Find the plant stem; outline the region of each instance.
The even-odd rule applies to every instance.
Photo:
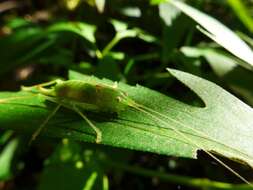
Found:
[[[103,57],[108,54],[108,52],[122,39],[119,37],[120,36],[116,34],[113,38],[106,46],[102,51],[102,57]]]
[[[106,164],[114,168],[120,169],[129,172],[139,175],[147,177],[156,177],[160,179],[160,180],[167,181],[173,183],[187,186],[191,187],[195,187],[204,189],[207,188],[224,190],[227,189],[232,189],[236,190],[249,189],[249,186],[245,184],[235,185],[227,183],[215,181],[212,181],[208,179],[200,178],[194,178],[186,176],[177,175],[173,174],[169,174],[152,170],[146,169],[136,166],[132,166],[121,164],[122,163],[113,162],[106,160]]]
[[[103,57],[107,55],[116,44],[121,40],[125,38],[131,37],[135,37],[137,34],[137,32],[132,30],[124,30],[126,31],[117,32],[115,36],[113,38],[106,46],[102,51],[102,55]]]

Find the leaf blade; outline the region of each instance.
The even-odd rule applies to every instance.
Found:
[[[251,108],[221,88],[214,84],[198,77],[177,70],[167,69],[171,74],[194,91],[206,104],[204,108],[188,105],[149,89],[139,86],[134,87],[119,83],[119,89],[128,93],[130,97],[140,104],[147,106],[152,109],[156,110],[170,118],[162,118],[167,123],[155,121],[147,115],[139,112],[131,108],[117,115],[106,115],[102,114],[86,113],[88,116],[102,132],[102,143],[106,145],[137,150],[147,151],[162,154],[194,158],[197,156],[197,150],[202,149],[215,152],[227,157],[234,158],[253,165],[252,159],[253,155],[251,135],[253,123],[253,112]],[[40,124],[50,111],[53,105],[42,98],[35,97],[34,99],[25,101],[17,100],[8,105],[0,104],[1,115],[0,122],[0,126],[16,129],[21,128],[25,131],[34,131],[36,127]],[[55,137],[65,137],[81,141],[94,142],[95,134],[81,118],[70,110],[62,109],[48,124],[42,134]],[[73,72],[70,72],[70,79],[86,80],[91,80],[106,84],[113,84],[113,82],[108,80],[103,80]],[[175,128],[186,136],[193,141],[191,143],[176,132]],[[193,142],[198,142],[198,146],[192,143]],[[31,117],[35,120],[26,120]],[[4,92],[0,95],[3,99]],[[4,96],[10,96],[9,92]],[[29,103],[33,107],[28,107]],[[26,128],[23,126],[30,126]]]

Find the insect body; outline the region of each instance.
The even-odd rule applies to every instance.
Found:
[[[127,95],[123,92],[118,90],[116,85],[113,87],[100,84],[93,84],[78,80],[73,80],[65,81],[57,80],[54,87],[50,89],[46,89],[42,87],[38,86],[38,91],[44,95],[49,96],[53,100],[64,103],[64,105],[78,105],[85,110],[97,112],[106,112],[117,113],[126,109],[129,104],[131,103],[131,99],[127,97]]]
[[[37,88],[38,92],[45,96],[45,98],[60,105],[50,114],[46,120],[46,122],[53,116],[60,106],[66,107],[75,111],[83,118],[87,121],[87,122],[95,131],[97,135],[96,140],[97,144],[101,142],[102,135],[100,131],[82,112],[82,110],[95,112],[118,113],[126,109],[127,107],[135,104],[135,102],[128,97],[125,93],[117,89],[117,85],[111,86],[78,80],[72,80],[64,81],[60,80],[56,80],[50,82],[30,87],[23,87],[23,90],[30,91],[35,87]],[[33,135],[32,140],[36,138],[42,129],[46,125],[45,121]]]

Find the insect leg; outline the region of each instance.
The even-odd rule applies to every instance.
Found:
[[[40,88],[48,86],[62,82],[63,81],[59,79],[55,79],[57,80],[54,80],[47,82],[31,86],[21,86],[21,89],[24,91],[31,91],[31,89],[35,87]]]
[[[97,143],[99,144],[102,140],[102,134],[100,130],[100,129],[97,128],[87,117],[88,116],[86,116],[75,106],[74,105],[74,110],[85,120],[88,124],[96,133],[96,143]]]
[[[36,86],[44,87],[59,83],[63,82],[62,81],[61,79],[57,79],[47,82],[35,85]]]
[[[31,140],[30,138],[29,144],[31,144],[31,142],[35,140],[38,135],[39,135],[42,130],[46,125],[50,119],[54,116],[61,106],[59,103],[55,108],[47,117],[44,121],[39,127],[32,135]]]

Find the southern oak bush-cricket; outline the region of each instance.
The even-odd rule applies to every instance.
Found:
[[[83,112],[84,111],[98,113],[102,112],[107,113],[112,113],[117,114],[127,109],[133,109],[137,111],[141,112],[147,115],[155,121],[158,121],[167,127],[160,127],[173,130],[177,135],[199,149],[201,149],[207,154],[231,172],[243,181],[251,185],[252,187],[252,184],[239,174],[219,159],[212,153],[208,151],[201,145],[197,142],[188,137],[178,129],[167,124],[166,119],[172,120],[180,125],[191,129],[200,135],[207,136],[207,134],[200,132],[193,128],[185,125],[176,120],[158,112],[154,110],[135,101],[128,96],[126,92],[119,90],[116,83],[111,86],[100,83],[93,81],[71,80],[64,81],[62,80],[56,80],[45,83],[36,85],[29,87],[22,87],[22,90],[42,95],[48,101],[56,103],[57,105],[44,121],[32,135],[31,141],[35,140],[43,128],[59,109],[61,106],[69,109],[74,111],[79,114],[96,133],[96,143],[101,143],[103,136],[100,130],[93,123]],[[12,98],[2,99],[2,103],[16,98],[14,97]]]

